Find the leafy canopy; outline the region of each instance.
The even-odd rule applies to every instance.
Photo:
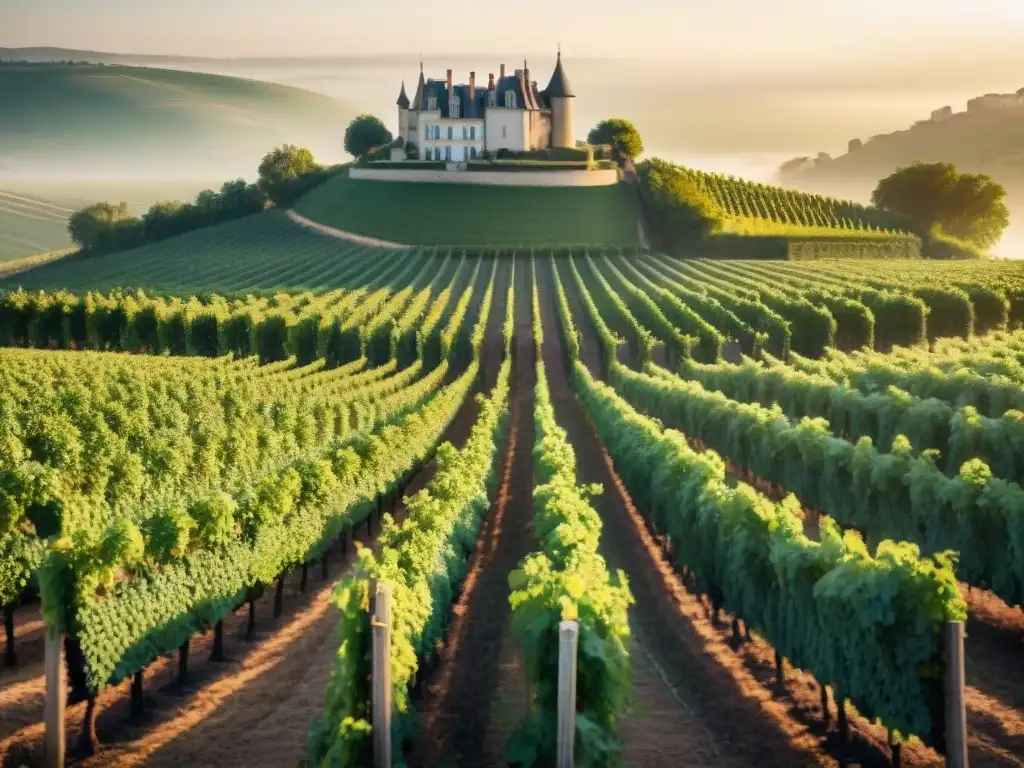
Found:
[[[258,188],[276,205],[280,207],[291,203],[295,198],[300,185],[295,182],[305,177],[310,177],[322,170],[310,150],[288,144],[272,150],[262,160],[258,169]]]
[[[364,114],[353,119],[346,130],[344,141],[344,148],[348,153],[357,158],[362,157],[375,148],[390,143],[393,137],[389,130],[376,116]]]
[[[123,225],[128,225],[136,221],[128,209],[127,204],[123,202],[116,206],[108,202],[101,202],[89,206],[73,214],[68,221],[68,231],[71,238],[83,250],[92,250],[102,247],[112,231]]]
[[[908,167],[901,168],[880,181],[872,195],[872,203],[881,208],[905,214],[915,220],[923,230],[950,236],[982,248],[990,247],[997,242],[1009,223],[1009,211],[1005,201],[1006,189],[990,177],[982,174],[958,173],[951,163],[916,163]]]
[[[644,151],[642,139],[636,127],[628,120],[617,118],[602,120],[597,126],[590,131],[587,141],[593,145],[611,145],[617,154],[632,161]]]

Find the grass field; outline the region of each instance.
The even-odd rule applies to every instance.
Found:
[[[539,246],[563,244],[631,244],[637,242],[637,233],[625,193],[619,186],[575,188],[548,188],[432,183],[404,183],[361,180],[339,177],[312,191],[294,207],[297,212],[319,223],[356,233],[412,245]]]
[[[146,286],[175,291],[297,290],[336,287],[334,277],[348,255],[366,249],[320,234],[291,222],[283,212],[272,211],[191,233],[137,249],[86,259],[75,259],[43,266],[0,283],[8,286],[21,285],[27,288],[66,288],[72,290],[106,289],[123,286]],[[381,249],[382,258],[389,253]]]

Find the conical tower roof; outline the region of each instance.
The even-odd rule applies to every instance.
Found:
[[[412,105],[412,109],[417,111],[422,109],[425,86],[425,82],[422,59],[420,65],[420,73],[416,92],[413,99]]]
[[[410,102],[406,92],[405,86],[403,80],[400,93],[396,103],[402,109],[408,109],[410,105]]]
[[[559,50],[556,66],[550,82],[545,91],[546,97],[575,97],[563,67],[560,52]]]

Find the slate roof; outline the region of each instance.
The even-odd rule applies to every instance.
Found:
[[[421,69],[416,92],[411,107],[411,109],[418,111],[421,110],[424,103],[424,94],[425,82],[423,70],[421,62]]]
[[[550,97],[574,96],[562,66],[559,52],[558,62],[549,87],[541,92],[536,83],[528,79],[529,71],[525,68],[518,73],[495,78],[495,105],[502,109],[505,105],[506,93],[511,92],[515,94],[516,109],[547,110],[551,107]],[[446,80],[425,80],[422,69],[416,93],[409,108],[415,111],[426,111],[431,97],[435,99],[442,118],[450,118],[449,95]],[[475,98],[470,102],[468,84],[457,84],[452,89],[460,99],[460,118],[482,119],[488,104],[488,89],[486,84],[476,87]],[[402,107],[402,94],[398,103]]]
[[[400,93],[396,103],[399,108],[403,109],[408,109],[410,105],[410,101],[406,93],[405,85],[403,80]]]
[[[548,87],[544,90],[548,98],[558,97],[575,97],[574,93],[563,68],[560,51],[559,51],[555,69]]]

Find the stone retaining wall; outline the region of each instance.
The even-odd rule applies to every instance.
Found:
[[[377,169],[351,167],[349,172],[350,177],[356,179],[405,182],[448,183],[540,187],[578,187],[615,185],[619,180],[619,171],[615,169],[585,170],[546,170],[513,172],[491,171],[461,171],[414,169]]]

